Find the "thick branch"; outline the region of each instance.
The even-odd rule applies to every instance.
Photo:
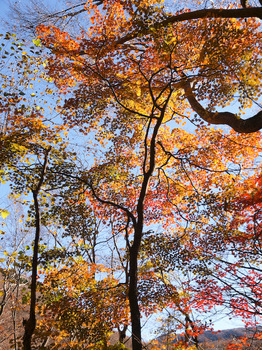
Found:
[[[150,26],[129,34],[122,38],[117,41],[117,44],[122,44],[127,42],[139,36],[149,34],[152,30],[156,30],[167,26],[171,24],[180,22],[194,20],[194,19],[213,18],[246,18],[257,17],[262,19],[262,7],[248,7],[250,8],[228,9],[206,9],[189,12],[187,12],[180,14],[171,16],[162,21],[157,22]]]
[[[262,128],[262,110],[255,115],[247,119],[240,119],[236,114],[229,112],[211,112],[206,110],[196,99],[193,92],[189,82],[186,82],[183,87],[185,92],[185,95],[192,109],[205,121],[211,124],[220,125],[228,125],[234,130],[239,133],[252,133],[258,131]]]

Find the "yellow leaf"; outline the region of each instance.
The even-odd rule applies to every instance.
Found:
[[[3,219],[5,219],[9,214],[10,213],[6,210],[0,209],[0,212]]]

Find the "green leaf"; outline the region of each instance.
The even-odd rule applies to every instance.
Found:
[[[41,47],[41,40],[39,39],[33,39],[33,42],[36,47]]]

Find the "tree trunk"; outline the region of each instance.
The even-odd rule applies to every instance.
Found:
[[[138,256],[138,249],[135,249],[134,244],[130,250],[130,259],[129,282],[129,289],[128,293],[130,309],[131,317],[132,339],[132,350],[142,350],[141,327],[140,312],[138,302],[137,279],[137,274],[138,266],[137,262]]]
[[[35,310],[36,306],[36,299],[37,277],[38,253],[39,246],[40,230],[41,221],[37,195],[38,195],[38,191],[32,191],[34,200],[35,212],[35,225],[36,231],[35,236],[34,247],[32,267],[31,288],[30,316],[28,320],[24,320],[24,326],[25,330],[23,338],[23,344],[24,350],[31,350],[31,342],[32,336],[34,332],[36,324]]]
[[[37,278],[38,258],[39,244],[41,224],[41,217],[38,199],[38,195],[43,184],[44,178],[46,173],[48,162],[48,157],[51,150],[51,147],[45,151],[45,155],[44,162],[41,172],[41,176],[37,185],[35,189],[31,189],[33,195],[35,215],[35,236],[33,256],[32,265],[31,290],[30,312],[29,319],[23,320],[23,324],[25,329],[23,337],[23,350],[31,350],[31,344],[32,336],[34,332],[36,325],[36,315],[35,317],[36,301]]]
[[[130,256],[129,281],[129,289],[128,293],[130,310],[131,316],[132,340],[132,350],[142,350],[141,322],[141,318],[139,306],[138,301],[138,290],[137,286],[138,280],[138,256],[141,244],[143,228],[143,210],[139,210],[140,214],[142,212],[141,219],[135,229],[134,236],[134,240],[132,245],[129,251]]]

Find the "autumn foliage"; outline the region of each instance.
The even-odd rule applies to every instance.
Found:
[[[32,332],[32,343],[47,349],[106,349],[115,346],[109,344],[110,334],[118,330],[120,342],[114,348],[124,348],[123,341],[129,330],[134,350],[142,349],[142,320],[149,319],[155,313],[168,314],[168,321],[181,338],[175,347],[183,349],[199,348],[198,336],[206,329],[212,329],[212,311],[225,308],[232,317],[241,317],[248,327],[255,328],[261,323],[261,272],[261,142],[262,114],[259,102],[261,91],[261,26],[260,21],[261,7],[239,9],[237,4],[217,4],[218,8],[204,9],[201,2],[192,4],[190,9],[179,9],[177,4],[171,7],[153,0],[147,1],[110,0],[90,2],[59,12],[38,23],[34,43],[42,53],[22,54],[21,61],[15,58],[23,72],[18,84],[28,87],[33,78],[42,81],[40,96],[51,95],[46,100],[32,105],[27,91],[21,95],[19,86],[13,94],[2,92],[1,113],[7,116],[1,137],[1,179],[10,181],[13,197],[33,195],[34,206],[23,202],[28,209],[28,227],[42,230],[39,242],[34,236],[34,259],[26,268],[39,273],[38,290],[41,299],[32,307],[33,290],[31,286],[31,309],[35,308],[37,323]],[[79,27],[58,25],[55,19],[63,21],[68,18],[79,23]],[[230,349],[239,349],[245,345],[243,338],[240,344],[232,343]],[[11,84],[6,74],[4,89]],[[26,343],[24,334],[24,350],[32,349]],[[29,317],[25,328],[32,324]]]

